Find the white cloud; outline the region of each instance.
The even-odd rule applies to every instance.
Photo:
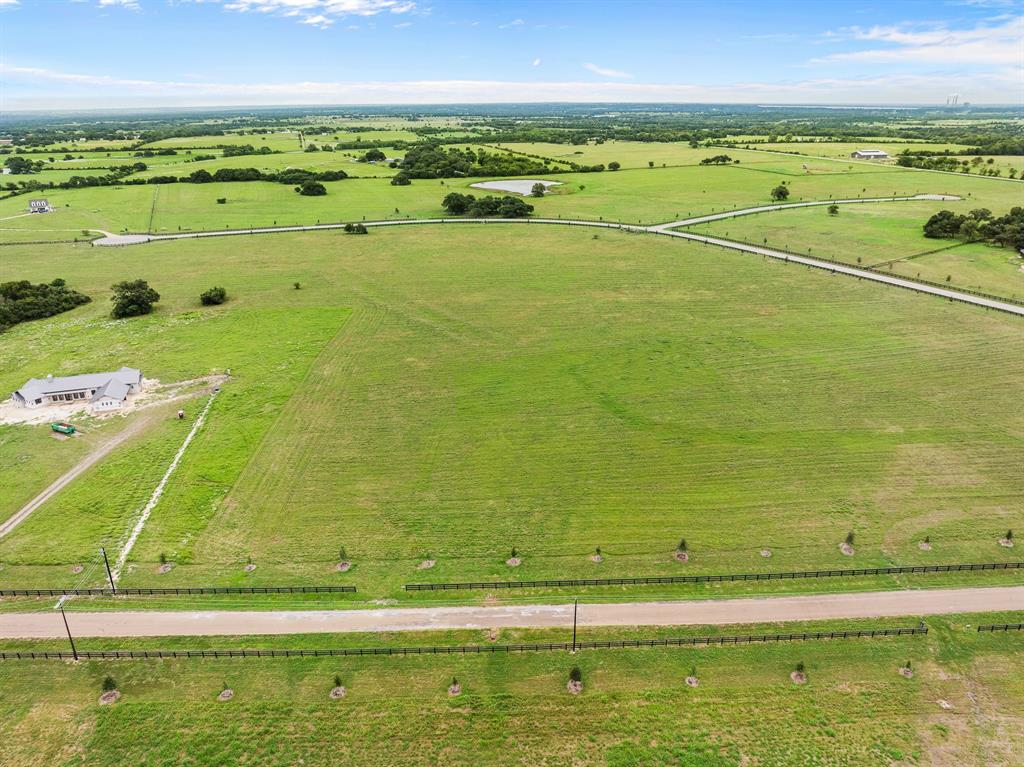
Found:
[[[589,71],[604,77],[615,78],[630,78],[633,76],[623,71],[603,67],[592,63],[585,63],[581,65]]]
[[[57,71],[43,68],[9,66],[1,71],[7,83],[18,83],[20,92],[30,91],[33,95],[13,97],[9,87],[2,109],[82,108],[105,107],[351,104],[419,104],[529,102],[613,102],[815,104],[942,104],[950,92],[962,93],[963,98],[976,103],[1012,103],[1019,100],[1019,79],[1003,72],[952,76],[891,75],[869,78],[821,78],[797,81],[740,83],[715,87],[684,83],[556,82],[449,80],[381,82],[323,82],[227,83],[184,81],[159,81]]]
[[[395,29],[400,29],[407,28],[412,26],[412,22],[402,22],[397,24],[393,25]]]
[[[316,26],[324,30],[334,23],[334,20],[327,17],[321,14],[318,14],[313,16],[308,16],[302,19],[300,23],[308,25]]]
[[[508,28],[521,26],[525,25],[525,21],[521,18],[517,18],[507,23],[499,25],[498,29],[504,29]]]
[[[1024,16],[1015,16],[998,25],[982,25],[967,29],[951,29],[946,24],[878,26],[869,28],[849,27],[830,34],[831,38],[884,44],[884,46],[855,51],[836,53],[814,60],[810,63],[845,62],[880,63],[916,63],[950,65],[983,65],[1024,66]]]
[[[382,13],[399,14],[407,13],[416,9],[416,3],[409,0],[232,0],[224,5],[224,9],[244,13],[257,13],[285,17],[300,17],[300,23],[323,27],[331,25],[334,19],[350,16],[371,17]],[[111,2],[132,2],[135,0],[107,0]],[[308,20],[315,17],[326,21],[316,22]]]
[[[540,66],[542,62],[540,58],[535,58],[532,63],[533,68],[534,67],[538,67]]]
[[[19,0],[0,0],[0,7],[8,6],[14,6],[19,5]]]
[[[120,7],[129,10],[137,11],[141,9],[140,6],[136,0],[98,0],[98,7]]]

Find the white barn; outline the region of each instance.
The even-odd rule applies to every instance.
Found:
[[[889,157],[888,153],[882,150],[874,149],[863,149],[852,152],[850,156],[855,159],[885,159]]]
[[[140,370],[123,366],[119,371],[63,377],[48,376],[42,379],[33,378],[12,394],[12,400],[18,406],[30,408],[88,400],[95,411],[106,411],[118,409],[126,406],[128,395],[140,391],[143,377]]]

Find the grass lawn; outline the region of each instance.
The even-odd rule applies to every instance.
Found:
[[[0,384],[9,390],[33,375],[134,365],[163,380],[179,380],[230,367],[234,374],[137,544],[128,584],[350,582],[370,596],[395,596],[407,580],[576,577],[879,565],[891,562],[1012,560],[994,541],[1019,516],[1024,338],[1013,318],[718,249],[653,237],[538,227],[485,226],[372,231],[367,237],[317,233],[155,243],[133,250],[10,245],[4,250],[0,279],[64,279],[98,299],[75,312],[13,329],[0,350]],[[8,579],[60,585],[68,568],[125,527],[181,439],[177,423],[150,431],[137,462],[122,454],[97,467],[0,543]],[[134,275],[147,278],[164,296],[156,315],[115,323],[104,318],[107,286]],[[215,310],[199,310],[196,295],[212,283],[226,286],[233,301]],[[684,569],[671,561],[670,552],[685,536],[695,556]],[[849,560],[836,549],[848,529],[857,533],[858,555]],[[357,566],[342,577],[332,570],[343,545]],[[168,576],[153,573],[161,552],[178,564]],[[525,560],[516,570],[502,564],[514,545]],[[925,534],[937,544],[931,556],[916,547]],[[432,571],[415,570],[427,553],[439,561]],[[607,558],[599,567],[586,558],[598,545]],[[259,565],[255,573],[241,573],[249,556]],[[776,553],[769,563],[757,554],[766,546]],[[126,274],[125,255],[139,255]]]
[[[890,767],[895,764],[1010,767],[1024,760],[1023,637],[1012,634],[978,634],[973,627],[982,615],[931,620],[929,636],[687,649],[611,650],[455,657],[442,656],[53,662],[11,662],[0,665],[0,729],[6,766],[293,764],[320,765],[559,765],[736,767],[753,764],[771,767],[811,764],[827,767]],[[79,640],[80,648],[328,647],[465,643],[567,641],[567,631],[503,631],[490,640],[485,631],[371,636],[250,637],[161,640]],[[712,630],[589,629],[588,639],[773,632],[778,627],[754,626]],[[112,706],[97,705],[103,678],[113,676],[123,696]],[[574,664],[583,672],[584,691],[576,697],[566,691],[567,675]],[[67,648],[61,642],[5,642],[4,649]],[[878,622],[796,626],[810,630],[870,627]],[[788,676],[798,662],[806,664],[807,685],[794,685]],[[337,674],[348,692],[340,701],[327,698]],[[455,676],[463,693],[451,699],[445,691]],[[235,692],[230,702],[215,701],[225,684]],[[897,671],[909,659],[915,674],[910,680]],[[683,682],[695,667],[699,687]],[[986,616],[982,619],[1018,620],[1020,615]]]

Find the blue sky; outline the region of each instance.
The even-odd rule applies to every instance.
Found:
[[[609,101],[903,104],[942,103],[953,93],[972,103],[1024,104],[1024,4],[1016,0],[844,1],[593,2],[585,0],[506,3],[435,0],[0,0],[0,110],[207,105],[427,103],[545,101]]]

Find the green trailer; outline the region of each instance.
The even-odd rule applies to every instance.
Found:
[[[77,429],[72,424],[64,422],[51,423],[51,429],[55,432],[68,435],[74,435]]]

